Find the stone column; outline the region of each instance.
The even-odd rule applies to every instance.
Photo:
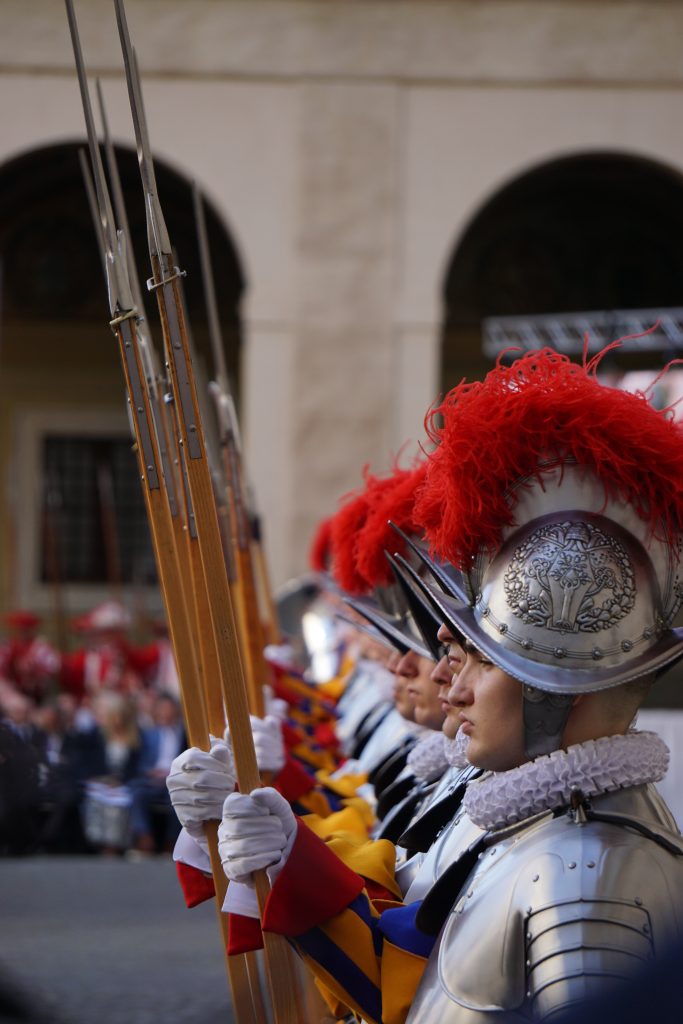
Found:
[[[295,508],[295,492],[292,466],[296,464],[296,452],[292,443],[292,424],[296,414],[295,396],[298,390],[294,366],[295,349],[291,325],[254,319],[246,322],[242,361],[242,393],[248,400],[244,402],[244,419],[246,450],[246,462],[263,522],[265,548],[272,580],[277,587],[291,575],[302,571],[303,565],[293,565],[290,556],[291,519]]]
[[[424,421],[425,415],[437,396],[439,385],[440,335],[441,325],[436,322],[432,324],[426,323],[402,324],[397,327],[395,334],[395,360],[397,371],[397,382],[393,405],[392,423],[394,438],[392,444],[394,448],[408,442],[405,452],[406,458],[418,451],[420,442],[425,440]]]
[[[310,82],[301,86],[300,191],[295,263],[298,269],[298,305],[295,343],[296,391],[292,399],[293,480],[292,541],[288,554],[292,571],[300,571],[305,562],[307,546],[316,522],[334,510],[337,497],[361,483],[361,467],[368,462],[379,472],[387,467],[391,435],[391,411],[396,375],[392,346],[397,193],[398,104],[396,87],[387,84]]]

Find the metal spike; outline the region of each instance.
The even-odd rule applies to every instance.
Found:
[[[65,0],[66,7],[85,121],[99,217],[101,225],[101,236],[104,245],[106,274],[110,309],[113,317],[135,310],[135,306],[130,287],[129,277],[125,261],[125,254],[120,251],[112,208],[104,174],[103,166],[95,129],[85,67],[73,4],[73,0]]]
[[[389,519],[389,525],[405,543],[409,549],[415,554],[420,562],[425,566],[440,585],[444,592],[456,598],[466,604],[473,604],[473,598],[466,577],[458,571],[457,577],[451,574],[439,563],[433,559],[407,534],[395,523]]]
[[[220,325],[213,272],[211,262],[203,200],[195,180],[192,184],[193,202],[203,283],[207,312],[210,337],[214,360],[214,371],[216,375],[216,379],[224,392],[231,393],[231,388],[225,358],[225,353]]]
[[[138,67],[128,28],[123,0],[114,0],[118,30],[121,42],[127,84],[136,140],[136,146],[145,196],[149,245],[152,252],[159,260],[168,259],[172,253],[170,240],[158,198],[156,181],[149,140]]]
[[[132,244],[132,239],[115,151],[109,128],[101,81],[99,77],[95,81],[104,140],[104,147],[116,221],[119,229],[124,233],[127,242],[128,262],[131,286],[140,319],[144,318],[144,302]],[[143,328],[142,333],[146,336],[148,332]]]
[[[85,150],[79,147],[78,154],[79,162],[84,183],[89,207],[93,221],[99,251],[102,263],[102,267],[105,280],[107,275],[106,254],[106,250],[95,190],[92,175]]]

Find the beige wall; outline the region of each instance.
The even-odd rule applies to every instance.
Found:
[[[363,462],[381,470],[406,438],[419,436],[423,413],[437,390],[441,282],[450,253],[470,219],[501,185],[538,163],[563,155],[597,149],[644,155],[683,169],[683,133],[679,131],[683,80],[679,42],[683,32],[683,5],[676,3],[513,2],[291,2],[287,0],[131,0],[127,10],[143,73],[153,149],[180,173],[198,180],[231,230],[246,273],[244,403],[249,465],[265,518],[275,580],[301,569],[310,529],[344,491],[358,483]],[[82,120],[62,5],[51,0],[3,0],[0,43],[0,160],[51,142],[82,137]],[[115,139],[129,142],[131,132],[112,7],[103,0],[82,0],[77,5],[87,63],[102,75]]]

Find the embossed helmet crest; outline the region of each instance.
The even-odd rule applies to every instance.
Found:
[[[594,633],[610,628],[634,608],[635,600],[634,565],[624,546],[617,540],[590,522],[567,519],[538,528],[514,552],[503,580],[508,606],[523,623],[542,627],[562,634],[580,632]]]

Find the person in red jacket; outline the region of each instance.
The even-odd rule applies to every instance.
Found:
[[[42,623],[41,617],[27,610],[15,610],[4,616],[4,623],[8,632],[7,638],[0,646],[0,677],[11,683],[22,693],[33,700],[40,702],[54,685],[58,676],[60,667],[60,655],[38,631]]]
[[[62,688],[79,699],[90,698],[102,690],[114,690],[134,693],[146,687],[159,661],[159,650],[155,645],[137,648],[128,641],[127,634],[131,624],[131,615],[119,601],[110,600],[99,605],[86,614],[73,621],[73,629],[84,637],[84,646],[73,652],[66,652],[62,658],[60,678]]]

